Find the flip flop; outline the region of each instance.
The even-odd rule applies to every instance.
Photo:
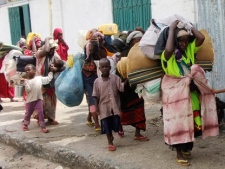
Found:
[[[27,126],[23,125],[22,127],[23,131],[29,131],[29,128]]]
[[[124,131],[118,131],[118,136],[122,138],[124,137]]]
[[[138,137],[134,137],[134,140],[141,141],[148,141],[150,140],[146,137],[142,136]]]
[[[192,152],[182,152],[184,151],[181,152],[184,157],[188,159],[191,159],[192,158],[191,153]]]
[[[53,122],[46,122],[50,125],[56,125],[60,124],[56,121],[51,121]]]
[[[189,160],[177,159],[177,163],[182,166],[189,166],[191,164],[187,161]]]
[[[108,150],[111,151],[115,151],[116,149],[117,148],[113,145],[108,145]]]
[[[87,125],[90,127],[93,127],[95,124],[96,123],[87,121],[86,124]]]
[[[41,131],[43,133],[49,133],[49,130],[45,128],[42,128]]]
[[[100,132],[101,130],[101,128],[99,127],[97,128],[95,128],[96,133],[97,132]]]

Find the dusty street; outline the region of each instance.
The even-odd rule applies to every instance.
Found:
[[[160,104],[145,105],[146,113],[146,118],[147,130],[141,133],[151,139],[148,141],[142,142],[133,140],[134,134],[134,128],[131,126],[124,126],[125,138],[120,138],[115,132],[114,137],[114,143],[117,147],[116,152],[111,152],[107,151],[107,143],[106,136],[95,132],[94,129],[86,125],[87,107],[85,100],[80,106],[74,107],[67,107],[58,101],[57,107],[57,119],[60,125],[54,126],[46,126],[51,131],[47,134],[41,133],[34,119],[31,120],[30,131],[26,132],[22,131],[21,124],[24,114],[24,107],[22,101],[11,103],[6,99],[2,104],[4,109],[0,114],[0,141],[14,146],[18,149],[33,155],[50,160],[46,161],[35,157],[37,161],[33,163],[33,160],[27,160],[33,156],[28,156],[24,153],[21,157],[21,153],[16,151],[10,153],[11,149],[9,149],[9,156],[0,156],[0,162],[12,168],[20,169],[17,165],[32,166],[27,168],[36,169],[37,163],[41,165],[37,168],[43,168],[54,169],[61,165],[76,169],[80,168],[89,169],[166,169],[170,168],[175,169],[183,169],[183,166],[179,166],[176,162],[176,152],[172,151],[165,145],[163,135],[163,124],[159,109],[162,108]],[[225,168],[225,133],[221,131],[219,136],[208,138],[204,140],[200,137],[196,139],[190,162],[192,164],[187,169],[221,169]],[[53,161],[59,164],[48,162]],[[5,155],[2,149],[0,151]]]
[[[0,165],[2,168],[3,169],[70,169],[67,167],[63,167],[62,165],[45,160],[41,158],[38,158],[32,155],[29,155],[23,152],[5,144],[0,143]]]

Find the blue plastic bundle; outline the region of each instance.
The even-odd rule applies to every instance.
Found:
[[[59,100],[64,104],[69,107],[77,106],[80,105],[83,99],[84,92],[84,88],[82,76],[82,72],[81,71],[84,60],[84,55],[80,53],[79,53],[74,56],[74,63],[72,67],[67,67],[64,71],[60,73],[59,77],[56,79],[55,84],[55,92],[58,99]]]

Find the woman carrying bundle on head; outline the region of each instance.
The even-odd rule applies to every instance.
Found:
[[[161,55],[161,61],[162,67],[165,73],[164,77],[163,77],[161,86],[162,92],[163,115],[164,127],[164,135],[165,143],[176,149],[177,155],[177,163],[184,166],[190,165],[188,158],[191,158],[191,151],[193,147],[193,143],[196,136],[202,135],[203,139],[209,136],[214,136],[218,135],[218,127],[215,97],[212,88],[209,86],[205,76],[204,70],[199,66],[195,64],[195,54],[199,49],[203,43],[205,38],[204,35],[191,26],[192,38],[185,29],[178,29],[177,26],[180,21],[174,21],[170,26],[165,49]],[[174,46],[175,42],[177,42],[177,46]],[[194,40],[190,40],[194,38]]]

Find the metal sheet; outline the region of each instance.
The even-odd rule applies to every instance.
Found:
[[[210,35],[211,39],[212,37],[213,46],[215,54],[214,58],[215,58],[213,67],[213,71],[209,73],[207,73],[207,77],[212,86],[217,89],[225,88],[225,33],[224,29],[225,21],[225,1],[223,0],[197,0],[198,20],[198,29],[206,29]],[[218,96],[223,100],[225,100],[225,94],[219,94]]]

